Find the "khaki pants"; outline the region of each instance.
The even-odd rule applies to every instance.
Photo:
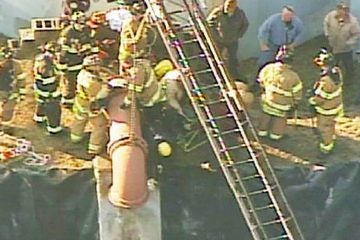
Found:
[[[13,117],[16,104],[16,99],[9,100],[9,93],[4,91],[0,91],[0,125],[2,121],[3,122],[7,122],[11,121]]]
[[[279,117],[270,115],[266,113],[262,112],[259,122],[258,129],[259,132],[265,132],[267,136],[268,134],[271,139],[277,140],[283,137],[284,134],[286,129],[286,122],[287,118],[285,117]]]
[[[104,150],[108,140],[108,120],[103,112],[97,114],[79,113],[75,114],[75,120],[71,127],[71,135],[72,139],[76,138],[81,139],[84,134],[85,127],[88,121],[91,125],[92,129],[89,142],[88,148],[88,152],[92,154],[100,154]]]

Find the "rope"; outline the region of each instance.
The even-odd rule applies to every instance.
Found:
[[[145,22],[147,17],[145,13],[137,29],[135,34],[130,25],[130,33],[132,48],[133,48],[131,52],[132,56],[133,66],[134,70],[135,70],[130,77],[130,81],[135,87],[135,83],[137,75],[138,70],[137,66],[136,55],[137,48],[136,47],[136,42],[140,40],[143,29],[145,26]],[[136,98],[135,93],[136,95],[135,89],[128,89],[129,92],[130,90],[130,121],[129,125],[130,125],[129,139],[130,143],[134,143],[135,138],[136,116]]]

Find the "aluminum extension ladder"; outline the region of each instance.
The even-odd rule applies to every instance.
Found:
[[[156,25],[172,61],[182,72],[182,81],[187,94],[212,147],[220,166],[242,212],[253,238],[257,240],[272,240],[283,239],[300,240],[304,238],[284,195],[263,148],[259,142],[248,114],[244,108],[240,96],[234,89],[233,83],[229,80],[227,72],[222,60],[211,38],[209,29],[205,23],[204,17],[196,0],[145,0],[151,19]]]

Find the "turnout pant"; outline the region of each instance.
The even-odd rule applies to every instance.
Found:
[[[286,124],[287,118],[285,117],[280,117],[271,115],[264,112],[262,112],[262,113],[259,120],[258,131],[258,135],[263,137],[269,135],[270,138],[274,140],[278,140],[282,138],[285,132],[286,128]]]
[[[99,154],[103,152],[107,143],[108,139],[108,120],[103,112],[100,112],[96,114],[88,113],[75,113],[75,119],[71,127],[71,140],[74,142],[78,142],[82,140],[84,133],[86,125],[88,122],[91,124],[92,130],[90,134],[90,138],[88,148],[88,153],[93,154]]]
[[[73,104],[75,95],[76,89],[77,76],[80,71],[81,70],[74,70],[72,71],[66,71],[65,76],[64,74],[63,84],[62,103],[67,104]]]
[[[37,122],[42,122],[46,120],[47,122],[47,131],[50,133],[57,133],[61,131],[62,127],[60,126],[61,120],[61,113],[60,100],[58,99],[51,99],[53,100],[48,100],[44,102],[38,102],[36,106],[35,112],[34,119]]]
[[[320,151],[324,153],[328,153],[332,151],[334,146],[334,140],[336,136],[335,133],[335,116],[324,116],[326,115],[317,114],[317,126],[320,137],[320,141],[319,148],[320,146]]]

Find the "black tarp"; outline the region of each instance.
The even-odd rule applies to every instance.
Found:
[[[92,170],[73,171],[49,170],[45,168],[23,165],[21,161],[15,161],[11,164],[0,164],[0,240],[99,240],[97,217],[98,213],[95,189],[95,182]],[[162,225],[162,235],[164,240],[251,240],[248,229],[240,211],[220,171],[213,173],[207,172],[196,166],[180,166],[172,162],[170,158],[163,162],[163,172],[160,176]],[[360,239],[360,211],[358,205],[360,201],[360,163],[353,162],[335,164],[327,167],[325,171],[312,171],[307,168],[295,167],[275,168],[276,173],[303,232],[307,240],[337,240]]]
[[[252,239],[238,207],[220,172],[214,173],[207,172],[193,166],[191,167],[178,166],[164,162],[164,171],[161,178],[163,179],[161,189],[163,223],[163,240],[179,240],[183,239],[190,240],[243,240]],[[360,163],[340,163],[328,167],[323,171],[312,171],[307,168],[294,167],[286,168],[276,168],[275,171],[284,190],[286,196],[297,218],[306,240],[339,240],[360,239],[360,229],[358,225],[360,221],[360,209],[358,205],[360,201]]]
[[[10,164],[0,164],[0,240],[94,240],[99,239],[97,217],[98,211],[96,197],[95,182],[92,169],[79,171],[50,170],[43,167],[25,165],[20,161],[14,161]]]

